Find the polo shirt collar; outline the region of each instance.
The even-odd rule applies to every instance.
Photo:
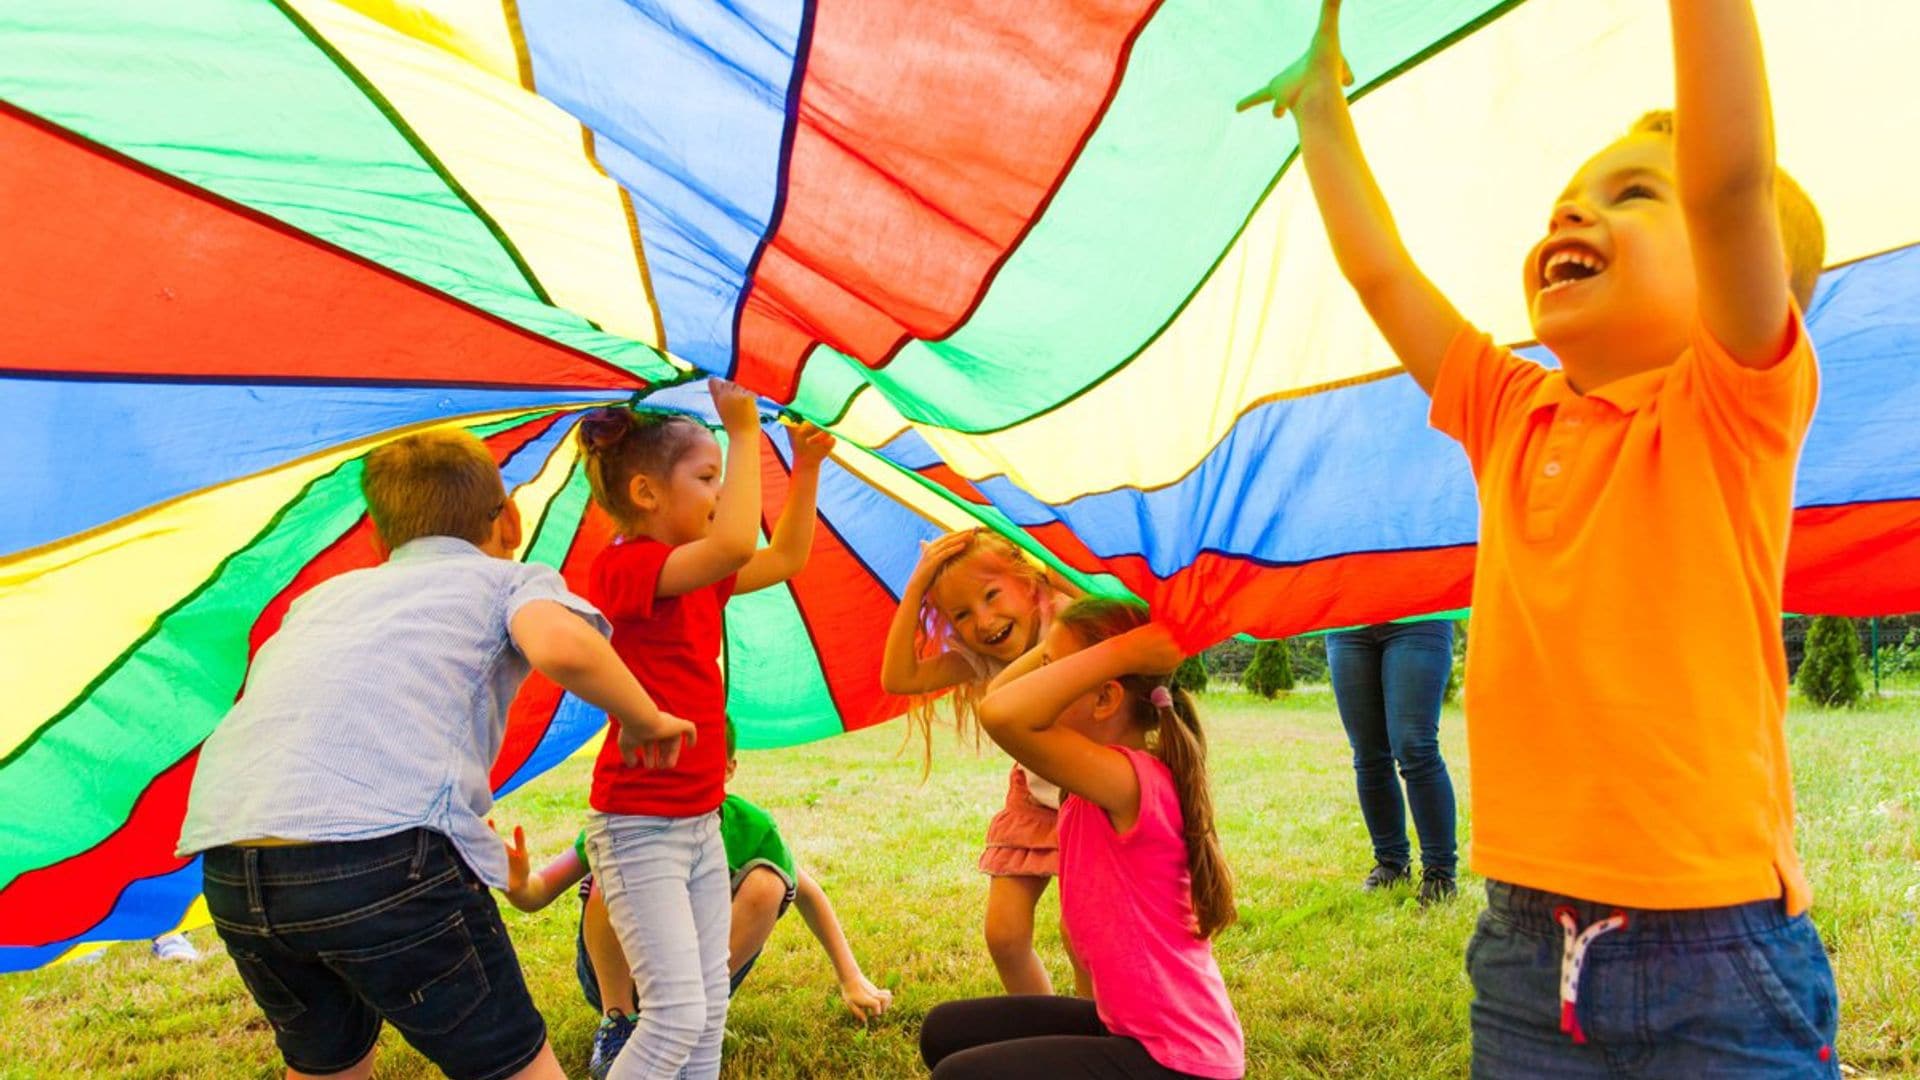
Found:
[[[473,544],[460,538],[445,536],[428,536],[414,539],[394,550],[390,556],[390,561],[403,561],[411,559],[444,555],[486,555]]]
[[[1653,401],[1660,391],[1670,370],[1669,366],[1644,371],[1613,381],[1582,396],[1572,387],[1563,370],[1551,370],[1535,393],[1531,409],[1536,410],[1586,400],[1598,400],[1606,403],[1621,413],[1630,414],[1638,411]]]

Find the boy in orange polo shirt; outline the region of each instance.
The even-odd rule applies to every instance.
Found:
[[[1488,878],[1489,907],[1469,947],[1475,1077],[1835,1076],[1836,993],[1792,840],[1792,796],[1783,727],[1787,679],[1778,625],[1795,467],[1816,400],[1817,370],[1800,316],[1820,269],[1824,243],[1812,204],[1774,165],[1770,107],[1757,26],[1747,0],[1670,0],[1678,85],[1676,117],[1652,116],[1584,164],[1556,200],[1547,232],[1523,266],[1534,332],[1563,365],[1556,372],[1516,356],[1471,327],[1412,262],[1365,162],[1342,93],[1337,0],[1327,0],[1313,41],[1300,60],[1242,103],[1294,111],[1309,179],[1343,272],[1406,369],[1433,396],[1432,424],[1463,443],[1483,502],[1467,677],[1476,870]]]

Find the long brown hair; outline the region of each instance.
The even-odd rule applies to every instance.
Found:
[[[1218,839],[1206,766],[1207,744],[1192,697],[1163,676],[1127,675],[1118,680],[1126,695],[1134,724],[1148,733],[1148,748],[1171,772],[1181,811],[1197,936],[1209,939],[1236,920],[1232,877]],[[1086,597],[1075,601],[1057,617],[1085,648],[1134,629],[1148,622],[1147,610],[1137,603],[1100,597]],[[1170,693],[1170,705],[1153,705],[1154,692],[1163,687]]]
[[[946,572],[968,561],[990,561],[1007,574],[1033,585],[1043,605],[1051,602],[1052,586],[1045,570],[1012,541],[987,529],[974,529],[967,543],[933,573],[924,592],[918,616],[914,646],[916,656],[925,661],[946,652],[966,650],[948,616],[932,599],[935,586]],[[957,740],[964,742],[970,733],[977,749],[981,736],[975,714],[990,677],[970,678],[949,689],[910,697],[908,739],[918,732],[923,751],[923,776],[930,772],[932,756],[932,733],[941,700],[949,701]],[[1037,637],[1028,647],[1038,644]]]

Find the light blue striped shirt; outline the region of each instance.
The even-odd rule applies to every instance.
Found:
[[[292,605],[282,627],[256,654],[242,697],[202,746],[178,849],[183,856],[227,843],[264,838],[325,842],[372,839],[420,826],[446,835],[483,881],[504,888],[507,868],[502,845],[484,823],[493,801],[488,774],[501,746],[508,706],[531,668],[508,635],[508,620],[522,605],[539,600],[556,600],[608,635],[609,623],[551,568],[491,557],[465,541],[430,536],[405,544],[380,566],[349,572],[318,585]]]

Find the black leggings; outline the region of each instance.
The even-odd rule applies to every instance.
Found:
[[[1169,1069],[1155,1061],[1138,1040],[1113,1034],[1099,1021],[1094,1003],[1088,999],[1037,995],[1022,995],[970,999],[939,1004],[926,1015],[920,1034],[921,1055],[936,1080],[1017,1080],[1029,1077],[1045,1080],[1191,1080],[1191,1075]]]

